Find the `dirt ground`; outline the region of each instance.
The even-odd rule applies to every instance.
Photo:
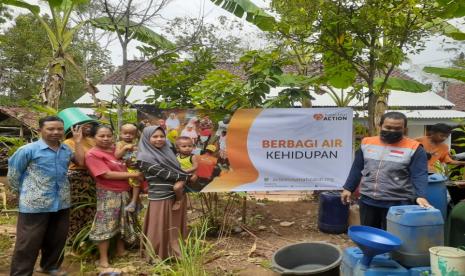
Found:
[[[314,197],[300,193],[284,193],[266,194],[252,194],[252,199],[247,201],[247,222],[243,224],[238,216],[238,225],[231,235],[220,240],[213,238],[207,239],[214,247],[205,265],[210,275],[250,275],[257,276],[278,275],[270,269],[272,255],[278,249],[289,244],[305,241],[325,241],[338,245],[342,249],[353,245],[348,236],[344,234],[336,235],[326,234],[319,231],[317,226],[318,212],[318,202]],[[15,235],[15,213],[4,214],[0,213],[0,275],[8,275],[9,268]],[[63,267],[72,275],[98,275],[98,271],[83,272],[83,266],[90,265],[75,260],[67,255]],[[124,262],[133,267],[141,262],[137,252],[132,252]],[[123,275],[142,275],[137,272],[130,272]],[[195,216],[195,210],[189,210],[189,216]],[[0,182],[5,181],[0,178]]]

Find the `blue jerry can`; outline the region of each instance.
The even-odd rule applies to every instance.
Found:
[[[402,265],[408,267],[421,267],[430,265],[430,257],[429,248],[435,246],[440,246],[444,244],[444,221],[441,213],[438,209],[430,208],[424,208],[417,205],[406,205],[404,206],[394,206],[390,208],[387,217],[387,231],[400,238],[403,242],[400,248],[391,252],[391,256]]]

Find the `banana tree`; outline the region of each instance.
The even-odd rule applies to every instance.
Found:
[[[461,32],[458,28],[443,20],[446,19],[461,18],[463,19],[465,15],[465,0],[457,0],[452,2],[443,0],[437,0],[438,6],[441,10],[440,17],[443,21],[439,20],[431,23],[435,25],[434,26],[436,32],[444,35],[457,41],[465,41],[465,33]],[[434,67],[424,67],[423,70],[424,72],[434,74],[444,78],[454,79],[460,81],[465,82],[465,70],[462,68],[456,68],[448,67],[450,68]]]
[[[86,79],[84,74],[68,51],[73,39],[74,35],[86,22],[84,21],[71,28],[69,26],[70,16],[77,6],[88,3],[88,0],[48,0],[47,2],[52,19],[49,23],[40,16],[40,7],[21,0],[3,0],[4,3],[8,5],[29,10],[39,21],[41,25],[46,31],[52,50],[52,58],[48,64],[47,69],[47,73],[39,95],[43,103],[52,108],[58,109],[60,96],[62,95],[65,89],[65,78],[68,66],[74,67],[86,84],[86,89],[93,97],[95,105],[98,101],[94,94],[98,92],[96,87],[92,84],[90,80]]]

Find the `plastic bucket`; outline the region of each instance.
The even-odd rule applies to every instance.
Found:
[[[429,248],[430,254],[430,259],[432,275],[436,275],[447,276],[449,275],[454,276],[461,276],[465,275],[465,251],[457,248],[442,246],[437,246]]]
[[[67,108],[61,111],[57,114],[64,122],[64,132],[68,132],[73,125],[78,124],[82,124],[90,122],[96,122],[96,120],[90,117],[84,113],[78,108],[72,107],[74,108]]]
[[[281,248],[272,255],[272,269],[282,275],[308,275],[335,276],[339,276],[339,267],[342,260],[342,251],[336,246],[332,244],[324,242],[310,242],[306,243],[298,243],[289,245]]]

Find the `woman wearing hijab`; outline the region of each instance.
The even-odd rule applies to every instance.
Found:
[[[185,136],[191,138],[194,144],[194,146],[197,142],[198,134],[196,130],[194,125],[188,124],[183,130],[181,133],[181,136]]]
[[[149,204],[144,223],[143,232],[152,248],[161,259],[166,259],[175,256],[180,256],[179,237],[185,238],[187,233],[187,224],[186,197],[184,196],[181,201],[180,208],[175,210],[172,208],[175,201],[174,184],[181,181],[186,182],[190,176],[182,170],[178,161],[169,144],[166,139],[165,131],[160,126],[151,126],[144,129],[138,147],[137,160],[140,168],[149,184],[148,194]]]
[[[175,113],[170,113],[170,114],[166,121],[165,120],[166,130],[174,129],[178,129],[180,125],[180,122]]]

